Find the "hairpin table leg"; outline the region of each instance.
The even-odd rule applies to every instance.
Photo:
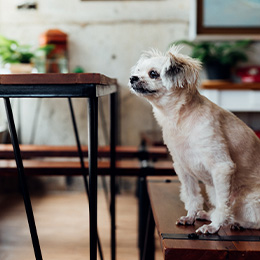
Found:
[[[97,260],[97,156],[98,134],[98,98],[94,97],[95,98],[89,98],[88,122],[88,133],[89,139],[88,137],[89,155],[89,197],[90,225],[90,260]]]
[[[114,93],[110,95],[110,123],[111,121],[110,128],[110,184],[111,200],[110,204],[111,216],[111,260],[115,260],[116,258],[116,217],[115,210],[116,212],[115,203],[115,178],[116,156],[116,150],[117,128],[117,95],[118,94]]]
[[[36,259],[37,260],[42,260],[42,256],[38,237],[35,222],[32,208],[30,198],[24,173],[24,169],[20,151],[19,144],[15,127],[12,110],[11,107],[9,98],[4,98],[9,128],[11,138],[15,156],[18,172],[19,180],[23,197],[29,226]]]

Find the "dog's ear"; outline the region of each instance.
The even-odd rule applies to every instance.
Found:
[[[167,59],[162,70],[162,74],[161,77],[164,85],[167,89],[176,88],[182,88],[186,89],[191,92],[197,89],[199,74],[201,67],[201,63],[198,61],[187,56],[176,53],[175,54],[170,51],[167,56]]]
[[[172,88],[173,86],[182,88],[181,82],[180,79],[179,81],[180,75],[178,75],[182,72],[183,68],[181,63],[177,62],[174,56],[169,53],[167,56],[167,59],[162,70],[161,77],[164,85],[168,90]]]

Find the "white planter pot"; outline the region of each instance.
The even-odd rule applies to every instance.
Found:
[[[11,73],[14,74],[28,73],[32,73],[32,72],[34,68],[32,64],[28,63],[29,64],[23,63],[13,63],[15,64],[10,64],[10,68],[9,68]]]

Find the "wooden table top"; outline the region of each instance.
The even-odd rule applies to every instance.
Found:
[[[32,74],[0,74],[0,85],[10,85],[17,84],[21,85],[42,84],[93,84],[105,85],[116,84],[116,80],[108,77],[102,74],[96,73],[40,73]]]
[[[201,82],[200,88],[204,90],[204,89],[211,90],[260,90],[260,82],[248,83],[235,83],[230,81],[218,80],[206,80]]]
[[[110,78],[102,74],[94,73],[45,73],[41,74],[0,74],[0,97],[83,97],[100,96],[109,94],[115,92],[117,88],[116,85],[117,82],[116,79]]]

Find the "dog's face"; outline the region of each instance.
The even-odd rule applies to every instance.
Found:
[[[166,94],[172,93],[177,90],[190,91],[190,92],[194,91],[197,87],[198,76],[201,66],[200,62],[189,57],[179,54],[177,47],[172,47],[166,55],[154,50],[143,53],[137,64],[132,69],[131,76],[129,82],[129,87],[136,95],[145,97],[149,99],[158,98]]]

